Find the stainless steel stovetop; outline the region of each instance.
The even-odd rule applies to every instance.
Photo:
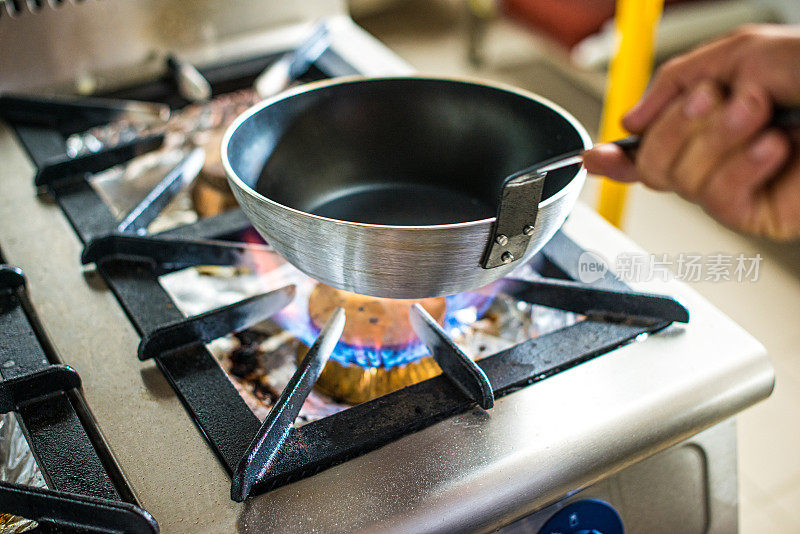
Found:
[[[79,265],[83,246],[59,205],[38,194],[32,182],[36,170],[13,129],[0,123],[0,182],[0,249],[7,261],[24,268],[31,301],[60,358],[80,372],[85,400],[137,500],[156,518],[163,532],[308,531],[422,532],[491,531],[505,526],[509,531],[536,532],[555,514],[573,502],[596,498],[612,505],[620,514],[628,532],[732,532],[738,523],[734,414],[770,394],[774,374],[761,345],[696,293],[678,281],[654,279],[632,285],[634,290],[671,295],[690,310],[690,323],[673,326],[502,397],[490,411],[469,410],[316,474],[236,504],[230,498],[230,477],[155,363],[135,359],[140,337],[114,295],[94,271]],[[350,57],[365,74],[408,73],[408,67],[341,14],[336,20],[336,51],[326,60],[334,63]],[[607,259],[643,251],[581,204],[563,227],[566,237]],[[304,20],[294,26],[283,22],[280,31],[286,48],[299,41],[310,26]],[[249,36],[256,43],[272,38]]]

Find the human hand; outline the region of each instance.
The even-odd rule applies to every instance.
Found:
[[[800,152],[796,148],[800,142],[800,127],[786,132],[769,126],[773,106],[800,106],[800,27],[755,26],[744,28],[728,37],[668,62],[658,72],[643,99],[622,120],[628,131],[642,135],[642,144],[633,162],[615,145],[600,145],[584,154],[584,163],[589,171],[623,181],[641,181],[654,189],[675,191],[689,200],[699,203],[711,215],[730,227],[743,232],[783,240],[800,237]]]

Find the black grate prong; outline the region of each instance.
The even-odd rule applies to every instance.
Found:
[[[689,322],[689,311],[675,299],[666,296],[613,289],[604,289],[577,282],[548,278],[532,281],[513,279],[504,279],[501,283],[501,290],[510,296],[529,303],[546,306],[585,315],[601,315],[685,323]]]
[[[176,270],[199,265],[247,265],[250,255],[267,252],[272,253],[270,248],[262,245],[212,240],[188,239],[179,239],[145,236],[112,234],[92,239],[84,248],[81,258],[83,264],[108,262],[116,259],[142,261],[153,263],[166,270]]]
[[[14,94],[0,95],[0,115],[8,121],[16,125],[24,125],[56,129],[64,135],[80,132],[117,120],[125,120],[134,121],[144,125],[161,124],[170,117],[170,108],[163,104],[136,101],[87,97],[44,95],[33,96]]]
[[[77,176],[82,177],[87,174],[99,172],[128,161],[135,157],[160,148],[164,140],[164,134],[157,134],[127,141],[99,151],[78,156],[72,158],[65,153],[51,158],[38,168],[34,181],[36,186],[54,185],[65,180],[70,180]]]
[[[144,233],[149,225],[174,198],[176,194],[192,183],[199,173],[205,161],[205,152],[204,148],[197,147],[190,151],[145,197],[138,205],[134,207],[118,225],[117,230],[121,232],[127,232]]]
[[[5,380],[0,380],[0,413],[7,413],[15,410],[23,403],[40,398],[52,393],[81,388],[81,380],[77,372],[67,365],[53,365],[45,369]]]
[[[275,457],[289,433],[294,421],[297,417],[304,402],[323,369],[340,338],[345,324],[345,312],[343,308],[337,308],[327,322],[275,404],[248,448],[232,476],[231,498],[239,503],[249,496],[251,489],[268,471]]]
[[[8,290],[13,291],[17,290],[25,285],[25,277],[23,272],[20,268],[13,266],[4,264],[0,264],[0,291]]]
[[[48,532],[86,532],[101,533],[158,534],[159,528],[155,520],[148,512],[132,504],[85,496],[43,488],[39,488],[8,482],[0,481],[0,511],[35,521],[46,528],[40,530]]]
[[[160,327],[142,338],[138,348],[138,356],[141,361],[156,357],[162,357],[182,349],[207,343],[220,337],[249,328],[275,314],[291,302],[295,294],[295,285],[290,285],[267,293],[254,296],[235,303]]]
[[[475,402],[482,408],[487,410],[493,407],[494,399],[492,387],[486,375],[480,367],[462,351],[455,344],[442,328],[419,303],[415,303],[409,311],[410,322],[416,334],[425,345],[443,372],[462,393]]]

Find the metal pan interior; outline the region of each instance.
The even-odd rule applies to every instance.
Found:
[[[268,199],[286,207],[332,219],[357,223],[404,226],[452,224],[493,218],[502,180],[510,173],[563,152],[583,147],[585,142],[570,120],[548,103],[514,89],[458,80],[418,78],[387,78],[325,83],[276,100],[253,111],[231,134],[227,148],[231,168],[241,181]],[[543,203],[558,194],[576,175],[577,166],[550,173],[545,184]]]

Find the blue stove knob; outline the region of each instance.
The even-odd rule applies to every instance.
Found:
[[[624,534],[624,528],[621,518],[615,509],[606,502],[595,499],[586,499],[571,503],[553,515],[539,531],[539,534]]]

